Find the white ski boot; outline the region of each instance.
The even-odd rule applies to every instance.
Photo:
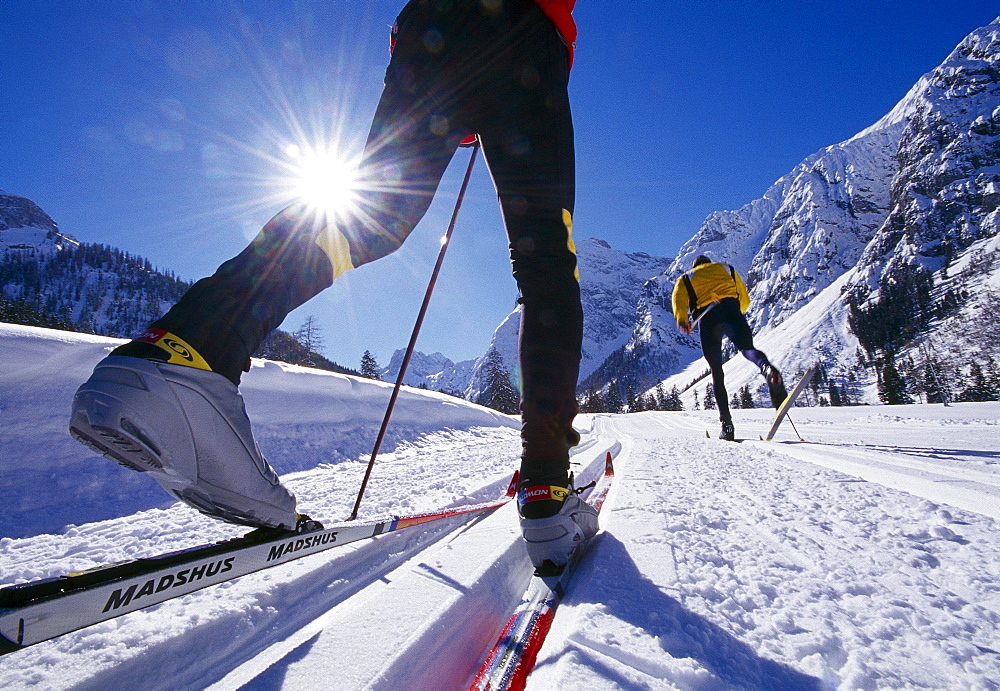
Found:
[[[538,575],[558,575],[567,564],[576,548],[584,541],[594,536],[598,530],[598,515],[596,509],[580,499],[570,479],[567,487],[551,485],[523,486],[518,493],[518,507],[523,538],[531,561]]]
[[[149,473],[169,493],[205,514],[230,522],[260,527],[296,529],[295,497],[285,488],[262,455],[254,439],[244,403],[236,386],[222,375],[202,369],[126,356],[108,356],[97,365],[90,379],[79,388],[73,400],[70,434],[97,452],[133,470]]]

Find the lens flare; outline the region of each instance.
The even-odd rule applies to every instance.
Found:
[[[350,211],[356,207],[358,199],[355,188],[356,174],[354,166],[342,157],[332,147],[313,147],[296,144],[290,144],[285,147],[285,153],[288,158],[287,168],[290,196],[331,216],[340,216]]]

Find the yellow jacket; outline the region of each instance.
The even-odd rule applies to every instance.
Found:
[[[750,302],[746,287],[739,273],[731,265],[714,262],[698,265],[675,282],[672,297],[673,312],[679,326],[689,323],[689,313],[729,297],[738,299],[741,312],[746,312]],[[687,276],[696,299],[693,305],[684,276]]]

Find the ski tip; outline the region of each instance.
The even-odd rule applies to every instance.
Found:
[[[614,471],[611,451],[607,451],[606,455],[605,466],[605,470],[604,475],[609,476],[614,475]]]
[[[706,430],[705,433],[705,437],[707,438],[711,438],[710,434],[708,430]]]
[[[517,488],[519,477],[519,470],[515,470],[510,483],[507,489],[505,496],[509,498],[516,496]]]

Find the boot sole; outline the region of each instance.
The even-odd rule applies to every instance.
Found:
[[[149,453],[144,446],[117,430],[105,427],[96,427],[76,422],[69,429],[72,437],[98,454],[107,458],[130,470],[138,472],[162,471],[162,465],[158,458]],[[180,501],[203,514],[228,523],[258,528],[262,527],[269,528],[253,517],[241,513],[235,508],[214,500],[193,488],[177,489],[169,488],[168,492]]]
[[[275,529],[271,526],[263,526],[260,521],[241,513],[234,508],[221,503],[210,498],[194,488],[187,488],[179,490],[172,489],[168,491],[179,500],[203,514],[232,524],[248,526],[256,528],[264,528]]]
[[[163,471],[163,466],[159,459],[148,450],[145,445],[115,429],[103,426],[91,426],[82,416],[78,416],[69,429],[71,436],[95,452],[135,472]],[[122,427],[133,426],[126,420],[122,420]]]

